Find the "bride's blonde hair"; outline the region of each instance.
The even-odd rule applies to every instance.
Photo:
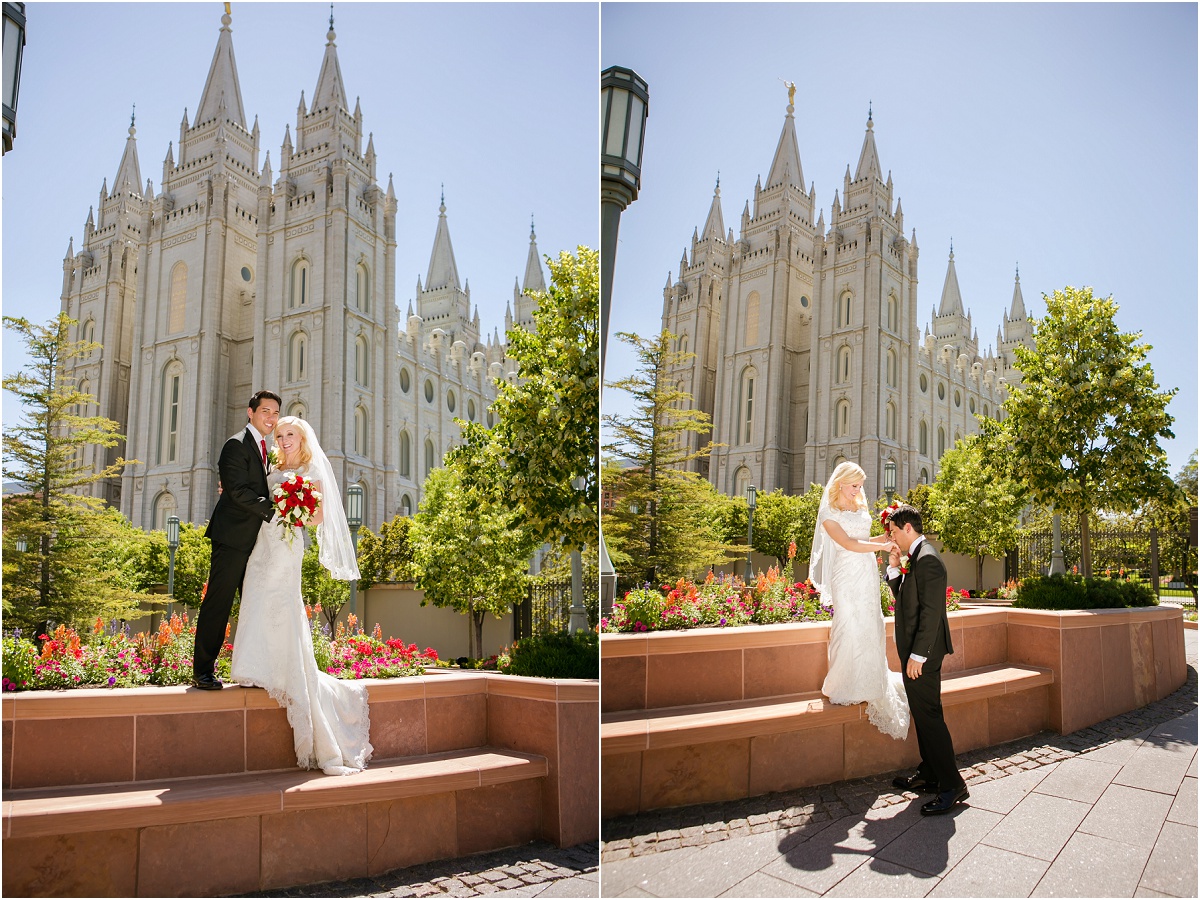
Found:
[[[851,461],[844,461],[835,468],[827,488],[828,501],[834,509],[843,510],[840,504],[841,490],[842,486],[858,481],[865,481],[865,472],[861,467]],[[868,506],[863,492],[860,490],[856,498],[856,509],[866,510]]]
[[[295,469],[307,468],[312,459],[312,454],[307,442],[307,432],[300,418],[293,416],[285,416],[276,421],[275,431],[276,435],[282,426],[288,425],[295,426],[300,438],[300,444],[295,452],[296,456]]]

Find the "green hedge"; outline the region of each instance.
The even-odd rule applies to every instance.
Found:
[[[599,679],[599,635],[592,631],[581,631],[574,634],[556,633],[526,637],[520,640],[513,646],[509,663],[501,669],[507,674],[536,677]]]
[[[1103,578],[1085,578],[1074,575],[1056,575],[1051,577],[1033,576],[1021,582],[1018,594],[1012,605],[1019,608],[1054,610],[1077,610],[1140,607],[1157,605],[1157,598],[1150,586],[1140,581]]]

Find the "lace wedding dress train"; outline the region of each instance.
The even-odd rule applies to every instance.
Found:
[[[314,658],[311,634],[301,595],[301,564],[304,552],[303,534],[294,534],[290,542],[284,534],[284,526],[275,521],[264,523],[247,566],[232,660],[232,678],[242,685],[262,687],[285,710],[293,732],[298,766],[307,769],[319,768],[329,775],[350,775],[365,768],[373,750],[369,740],[369,710],[366,686],[359,683],[337,679],[319,670]],[[272,490],[282,480],[283,472],[272,472],[267,481]]]
[[[877,560],[874,554],[846,550],[826,535],[823,540],[825,595],[822,602],[833,607],[828,656],[829,668],[822,690],[832,703],[842,705],[866,702],[869,721],[882,732],[896,739],[905,739],[909,729],[910,715],[901,674],[887,669],[885,624],[880,605],[880,580]],[[852,539],[865,540],[870,537],[871,518],[867,511],[840,511],[830,508],[828,518],[838,523]]]

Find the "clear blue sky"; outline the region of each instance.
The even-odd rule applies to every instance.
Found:
[[[1011,300],[1017,262],[1029,315],[1044,315],[1043,294],[1070,284],[1116,298],[1121,330],[1143,332],[1160,386],[1180,388],[1170,407],[1176,438],[1164,444],[1174,474],[1197,446],[1197,14],[1196,4],[904,4],[607,3],[603,5],[601,66],[630,66],[648,82],[650,95],[641,194],[622,216],[605,375],[610,381],[633,369],[633,355],[611,336],[618,330],[653,335],[661,328],[662,289],[708,212],[719,170],[725,224],[735,232],[758,175],[768,171],[788,103],[783,80],[796,82],[796,128],[804,174],[829,222],[833,194],[860,154],[870,102],[880,163],[891,172],[909,232],[915,226],[920,253],[918,294],[923,328],[940,298],[951,240],[964,303],[973,314],[982,347],[991,344]],[[626,412],[626,394],[605,390],[604,411]]]
[[[484,329],[500,328],[515,280],[524,275],[532,213],[542,255],[598,244],[597,175],[598,9],[587,3],[421,4],[337,3],[334,8],[339,60],[350,105],[360,96],[365,130],[373,132],[381,187],[393,172],[398,204],[396,298],[402,314],[429,266],[442,182],[459,275],[469,281]],[[134,102],[141,173],[159,192],[168,141],[177,140],[184,109],[195,115],[217,40],[223,3],[37,3],[27,5],[28,27],[14,150],[3,157],[3,311],[44,322],[60,310],[61,264],[70,236],[81,250],[84,222],[106,176],[111,188],[123,151]],[[269,149],[276,173],[286,124],[294,131],[301,90],[310,103],[324,54],[329,15],[328,3],[232,3],[232,35],[248,126],[258,114],[263,152]],[[20,343],[5,333],[3,372],[13,373],[23,361]],[[20,407],[5,394],[2,421],[15,424]]]

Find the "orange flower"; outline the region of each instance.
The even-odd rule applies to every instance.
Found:
[[[93,634],[99,634],[103,631],[104,627],[103,619],[98,616],[94,624],[93,629]]]
[[[796,542],[792,540],[789,545],[788,549],[788,553],[787,557],[789,561],[794,560],[797,550]]]

